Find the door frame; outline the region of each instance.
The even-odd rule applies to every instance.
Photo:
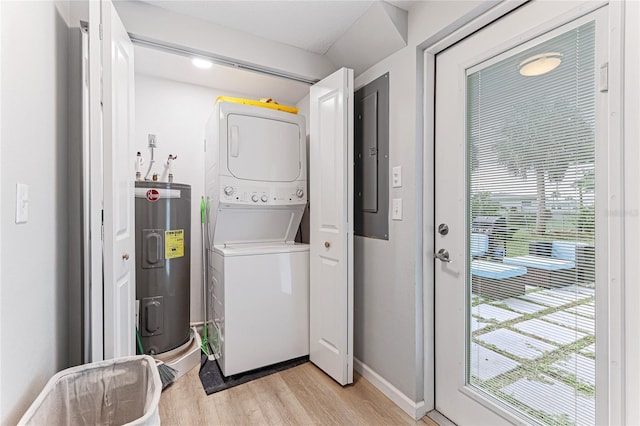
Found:
[[[623,186],[625,179],[640,179],[636,161],[640,156],[640,151],[631,145],[640,135],[636,120],[624,120],[625,105],[629,115],[638,108],[637,96],[624,96],[624,87],[631,93],[640,93],[640,83],[623,77],[638,69],[636,52],[630,62],[624,55],[624,36],[638,38],[631,25],[625,29],[625,1],[597,1],[582,8],[579,13],[586,14],[609,2],[609,121],[609,144],[612,150],[608,168],[617,167],[620,172],[615,176],[610,175],[611,181],[619,191],[607,207],[611,213],[620,212],[611,221],[610,237],[619,244],[609,247],[610,258],[619,260],[609,264],[609,293],[600,295],[609,305],[609,327],[604,330],[598,329],[598,333],[609,341],[611,350],[608,355],[609,370],[608,399],[597,402],[597,410],[605,410],[609,424],[622,424],[628,419],[638,418],[638,408],[633,404],[624,404],[639,396],[640,387],[634,379],[624,380],[627,369],[636,377],[640,376],[639,344],[631,340],[632,345],[625,346],[625,333],[629,339],[633,334],[632,321],[638,321],[637,309],[632,309],[640,300],[640,291],[631,287],[625,292],[624,277],[638,277],[640,267],[633,261],[640,253],[640,247],[624,237],[626,221],[640,236],[640,222],[637,208],[630,213],[629,206],[640,207],[640,197],[632,192],[631,188]],[[423,132],[423,230],[423,264],[424,398],[426,411],[435,410],[435,265],[432,255],[435,251],[435,174],[426,172],[435,168],[435,71],[436,55],[527,2],[519,0],[507,2],[487,2],[474,9],[455,23],[418,45],[418,53],[422,52],[423,59],[417,61],[419,91],[422,95],[422,114],[418,114]],[[574,14],[547,21],[548,26],[559,26],[575,18]],[[638,155],[630,158],[622,155],[630,148]],[[629,8],[637,18],[640,8],[634,5]],[[597,355],[601,360],[605,349],[602,344]],[[598,309],[598,313],[607,314],[606,310]],[[626,270],[624,259],[629,259]],[[634,22],[629,16],[626,22]],[[633,51],[631,46],[626,54]],[[627,308],[625,317],[625,300]]]
[[[640,340],[637,335],[640,322],[640,286],[635,285],[624,289],[624,315],[625,333],[624,372],[627,379],[624,389],[626,401],[624,422],[628,424],[640,423],[640,405],[636,403],[640,398]],[[640,162],[640,145],[631,141],[640,141],[640,122],[637,118],[640,110],[640,82],[632,77],[624,81],[624,93],[630,93],[630,96],[624,96],[621,100],[622,113],[620,118],[624,123],[623,133],[624,137],[624,182],[640,182],[640,170],[637,166]],[[640,274],[640,265],[637,260],[640,247],[638,243],[640,232],[640,194],[635,185],[628,185],[624,190],[625,210],[631,214],[625,215],[625,234],[632,236],[624,241],[625,281],[633,282]],[[617,48],[617,53],[624,56],[624,69],[619,71],[628,76],[640,76],[640,54],[637,47],[640,43],[640,28],[636,25],[640,20],[640,2],[628,2],[619,18],[624,27],[621,41],[630,40],[625,46],[622,42]],[[621,13],[620,9],[616,6],[616,13]]]
[[[88,201],[89,216],[84,218],[90,234],[90,243],[85,252],[90,257],[89,264],[90,271],[89,298],[90,338],[89,347],[82,349],[88,351],[87,363],[104,360],[104,344],[103,291],[104,282],[103,277],[103,151],[101,92],[102,44],[99,25],[94,23],[101,23],[101,2],[89,2],[89,23],[88,27],[89,57],[88,69],[89,75],[89,87],[87,111],[88,127],[87,143],[90,150],[87,168],[92,172],[87,176],[88,181],[83,181],[83,186],[87,186],[91,195]]]

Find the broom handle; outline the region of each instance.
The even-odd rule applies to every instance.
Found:
[[[206,261],[207,257],[206,252],[205,236],[206,228],[205,230],[206,206],[204,196],[201,196],[201,213],[202,253],[202,268],[203,290],[203,310],[204,322],[203,320],[205,331],[207,327],[207,284],[206,280],[207,276],[207,268]]]

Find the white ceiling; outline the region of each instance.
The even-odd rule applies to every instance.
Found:
[[[312,0],[249,0],[233,1],[223,0],[209,1],[141,0],[147,3],[177,13],[197,18],[273,41],[283,43],[322,55],[363,15],[375,0],[326,0],[322,1]],[[397,7],[408,10],[414,1],[387,1]]]
[[[137,45],[134,48],[136,73],[144,74],[171,80],[223,90],[225,95],[244,95],[251,98],[270,97],[282,104],[294,105],[310,92],[307,84],[225,66],[214,64],[210,69],[200,69],[193,66],[191,62],[191,58]]]
[[[322,55],[351,28],[376,0],[256,0],[216,0],[212,1],[172,0],[136,0],[176,13],[207,21],[276,42],[287,44]],[[204,70],[195,68],[191,63],[191,58],[151,48],[135,45],[135,69],[137,73],[223,90],[231,94],[244,94],[250,98],[270,97],[283,104],[295,104],[308,93],[309,86],[298,82],[220,65]],[[407,10],[418,0],[395,0],[386,2]]]

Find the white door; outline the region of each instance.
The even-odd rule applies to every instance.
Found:
[[[607,215],[595,215],[596,208],[605,210],[607,202],[606,76],[602,74],[607,62],[607,8],[592,2],[530,2],[436,56],[435,179],[435,230],[445,223],[449,229],[435,235],[435,251],[445,250],[435,262],[436,360],[436,408],[457,424],[543,423],[548,424],[607,424],[607,353],[606,318],[607,266]],[[596,299],[598,303],[598,335],[596,340]]]
[[[104,359],[124,356],[135,355],[135,265],[134,218],[134,182],[135,178],[133,141],[134,133],[134,77],[133,46],[111,2],[103,0],[101,4],[102,18],[102,79],[103,171],[104,247],[103,251],[104,273],[103,295],[104,299]]]
[[[353,70],[343,68],[310,88],[310,259],[310,360],[340,384],[345,385],[353,382]]]

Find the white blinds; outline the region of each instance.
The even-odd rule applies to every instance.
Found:
[[[594,218],[595,188],[595,132],[596,114],[595,23],[590,22],[486,67],[476,67],[467,75],[467,114],[469,233],[469,325],[468,382],[520,412],[543,424],[593,424],[595,420],[595,222]],[[557,68],[541,75],[524,76],[519,73],[519,65],[535,56],[562,60]]]

